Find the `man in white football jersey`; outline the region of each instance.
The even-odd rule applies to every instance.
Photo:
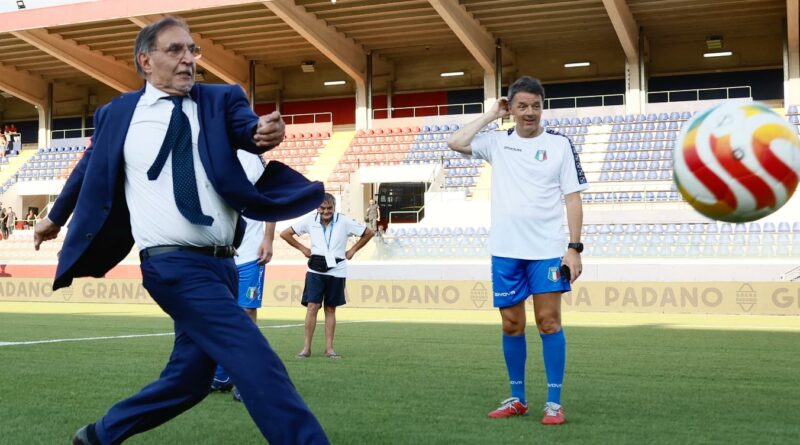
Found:
[[[257,320],[257,312],[262,304],[265,265],[272,260],[275,229],[275,222],[262,222],[243,218],[247,224],[243,239],[234,258],[238,273],[238,303],[255,323]],[[249,180],[254,183],[259,179],[265,169],[264,161],[257,155],[238,149],[237,154],[240,162]],[[211,392],[219,391],[223,392],[232,391],[234,400],[241,401],[241,397],[230,377],[221,366],[218,366],[211,386]]]
[[[528,297],[532,296],[536,323],[542,340],[548,393],[542,424],[560,424],[565,422],[560,398],[565,369],[566,343],[561,324],[561,293],[570,291],[570,285],[582,273],[580,236],[583,217],[580,194],[588,185],[577,154],[566,136],[542,127],[540,122],[544,103],[544,89],[538,80],[526,76],[517,80],[509,87],[508,98],[500,98],[487,113],[454,133],[448,141],[449,148],[477,159],[484,159],[492,165],[492,221],[490,243],[494,306],[499,308],[502,320],[504,354],[511,387],[511,397],[503,402],[499,408],[489,413],[489,417],[500,418],[525,415],[528,410],[524,387],[527,350],[525,335],[526,318],[525,303]],[[514,117],[515,127],[507,131],[479,132],[490,123],[510,115]],[[563,233],[562,195],[565,201],[569,233],[568,244]]]

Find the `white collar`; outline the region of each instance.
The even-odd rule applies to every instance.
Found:
[[[141,103],[146,106],[151,106],[156,103],[160,99],[171,95],[159,89],[153,85],[148,81],[146,83],[145,90],[143,94],[141,99]],[[191,98],[188,95],[184,98]]]

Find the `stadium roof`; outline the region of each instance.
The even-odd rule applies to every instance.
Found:
[[[280,71],[296,72],[304,61],[312,61],[340,77],[364,81],[367,52],[374,54],[375,74],[398,81],[401,89],[444,89],[483,86],[483,71],[493,68],[496,38],[502,42],[506,78],[518,74],[534,74],[548,81],[623,78],[625,57],[637,49],[639,28],[644,32],[650,75],[782,67],[782,43],[785,37],[787,6],[797,11],[797,0],[571,0],[567,1],[485,0],[362,0],[284,0],[260,1],[238,0],[114,0],[72,1],[24,0],[28,9],[0,14],[0,88],[29,101],[48,81],[85,88],[102,84],[122,92],[140,84],[132,65],[133,39],[140,28],[167,13],[184,17],[205,52],[201,65],[208,81],[246,82],[251,59],[258,65],[260,100],[283,83]],[[724,48],[735,51],[732,58],[711,60],[702,58],[710,37],[721,36]],[[447,65],[467,71],[466,79],[444,79],[431,73]],[[593,65],[579,70],[565,70],[563,63],[588,59]],[[29,91],[13,91],[3,79],[21,79]],[[69,3],[36,9],[37,4]]]

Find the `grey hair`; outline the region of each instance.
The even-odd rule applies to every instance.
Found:
[[[336,199],[333,195],[329,193],[325,193],[323,199],[322,203],[329,203],[333,206],[335,207],[336,203]]]
[[[188,24],[181,18],[173,16],[166,16],[166,17],[141,29],[135,40],[134,51],[134,61],[136,70],[140,77],[145,78],[146,75],[138,60],[138,55],[152,52],[155,48],[158,35],[165,29],[173,27],[179,27],[189,32]]]
[[[514,95],[519,92],[524,92],[539,95],[543,101],[545,98],[545,93],[544,88],[538,79],[528,76],[523,76],[518,79],[509,87],[507,95],[509,103],[513,100]]]

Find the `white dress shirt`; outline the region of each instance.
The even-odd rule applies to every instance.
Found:
[[[211,216],[214,220],[212,226],[203,226],[190,223],[178,210],[174,197],[172,171],[172,153],[167,159],[157,179],[150,182],[147,172],[155,160],[165,138],[174,104],[168,99],[160,100],[168,95],[148,82],[133,114],[124,145],[125,193],[131,216],[132,234],[139,249],[162,245],[185,245],[196,246],[229,245],[233,242],[237,213],[216,193],[207,176],[198,152],[198,141],[200,126],[196,103],[187,95],[183,100],[182,109],[191,124],[194,167],[200,204],[203,214]]]

